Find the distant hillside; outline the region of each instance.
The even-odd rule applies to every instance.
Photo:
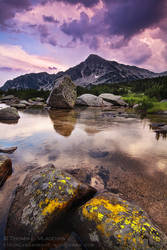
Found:
[[[88,56],[86,60],[78,65],[71,68],[64,72],[60,72],[56,74],[49,74],[45,72],[39,73],[28,74],[20,76],[12,80],[6,82],[1,89],[5,91],[9,89],[22,89],[51,90],[53,87],[56,79],[64,75],[69,75],[74,82],[78,86],[87,86],[91,84],[95,85],[104,84],[109,84],[123,82],[128,82],[141,79],[152,78],[159,76],[167,75],[167,72],[165,72],[158,74],[145,69],[139,68],[138,67],[121,64],[114,61],[109,61],[102,58],[94,54]]]
[[[160,76],[162,77],[153,78],[143,79],[132,81],[125,83],[126,82],[118,83],[108,84],[90,85],[89,88],[85,88],[80,86],[77,87],[78,96],[87,93],[93,94],[98,96],[99,95],[103,93],[112,93],[118,95],[124,96],[129,95],[133,93],[139,94],[143,94],[151,98],[156,98],[159,102],[163,99],[167,99],[167,76]]]

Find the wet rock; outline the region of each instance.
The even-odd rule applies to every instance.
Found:
[[[71,81],[70,77],[66,76],[56,81],[55,86],[51,92],[49,97],[47,101],[47,103],[50,107],[55,108],[73,108],[75,104],[77,96],[76,88],[75,84]]]
[[[107,93],[105,93],[98,96],[103,99],[105,101],[111,103],[116,106],[128,106],[128,104],[123,100],[121,96],[118,96],[113,94]]]
[[[28,108],[35,108],[33,109],[38,108],[36,109],[40,108],[43,108],[47,105],[45,103],[41,102],[31,102],[29,106],[28,104]]]
[[[167,99],[164,99],[159,102],[163,103],[167,102]]]
[[[111,249],[115,250],[124,249],[167,249],[167,237],[155,226],[152,223],[145,212],[140,208],[118,197],[117,195],[105,192],[96,196],[79,208],[77,212],[73,218],[73,225],[75,230],[79,235],[83,243],[86,247],[86,249]]]
[[[150,123],[150,128],[154,130],[155,129],[161,128],[161,127],[165,126],[165,123],[152,123],[151,125]]]
[[[94,95],[90,94],[84,94],[80,96],[79,96],[76,101],[76,105],[80,106],[84,106],[99,107],[108,106],[110,105],[111,107],[111,104],[104,101],[103,100],[101,97],[98,97]]]
[[[76,238],[78,237],[73,233],[72,233],[65,243],[60,245],[61,246],[59,246],[55,248],[51,248],[50,250],[66,250],[64,249],[69,250],[81,250],[83,249],[81,244],[78,242]]]
[[[11,95],[7,95],[9,96],[4,96],[1,98],[1,102],[2,101],[10,100],[15,98],[15,96]]]
[[[27,106],[31,105],[31,103],[25,100],[21,100],[20,103],[21,104],[23,104]]]
[[[93,158],[103,158],[105,157],[110,153],[106,151],[96,150],[97,151],[90,150],[89,155]]]
[[[44,98],[38,97],[32,99],[35,101],[38,102],[44,102]]]
[[[26,108],[26,105],[21,103],[17,103],[19,104],[11,104],[11,107],[13,107],[17,109],[22,109]]]
[[[6,231],[6,235],[8,238],[8,244],[15,244],[38,242],[41,238],[43,239],[45,235],[49,236],[49,232],[56,228],[57,223],[72,209],[82,201],[86,200],[92,196],[96,191],[91,187],[87,185],[83,184],[77,180],[65,171],[57,170],[53,165],[49,165],[39,169],[32,171],[26,178],[22,185],[17,191],[13,202],[10,209],[8,219]],[[12,242],[16,237],[19,240]],[[21,241],[23,237],[26,241]]]
[[[3,185],[8,177],[9,176],[12,174],[12,163],[10,159],[8,157],[0,155],[0,188]]]
[[[18,148],[16,147],[10,147],[8,148],[0,148],[0,152],[7,153],[12,153]]]
[[[0,109],[0,120],[18,120],[20,117],[18,113],[17,109],[16,109],[12,107],[8,107],[6,108]]]
[[[136,109],[140,107],[140,105],[139,104],[135,104],[133,107],[133,109]]]

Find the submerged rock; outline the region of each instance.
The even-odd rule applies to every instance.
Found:
[[[12,174],[12,162],[8,157],[0,155],[0,188],[3,185],[8,177],[9,176]]]
[[[78,233],[81,240],[87,249],[118,249],[116,250],[125,249],[167,249],[167,237],[159,229],[155,227],[149,219],[146,213],[140,208],[120,198],[116,195],[109,193],[105,192],[96,196],[79,208],[73,219],[74,230]]]
[[[90,149],[89,154],[92,158],[102,158],[106,157],[109,153],[108,151],[103,151],[99,150],[93,151],[95,150],[91,150]]]
[[[0,148],[0,152],[7,153],[12,153],[18,148],[16,147],[10,147],[8,148]]]
[[[16,195],[10,209],[8,219],[6,231],[6,236],[9,236],[8,244],[23,244],[39,241],[47,235],[49,235],[49,230],[55,228],[58,221],[63,218],[63,216],[68,214],[66,213],[71,209],[77,204],[84,200],[86,200],[91,197],[96,191],[91,187],[87,185],[83,184],[77,180],[69,174],[64,171],[58,170],[52,165],[49,165],[39,169],[32,171],[26,178],[21,187],[17,190]],[[23,242],[22,238],[26,239]],[[17,239],[17,242],[14,240]]]
[[[111,106],[111,104],[104,101],[103,100],[101,97],[98,97],[94,95],[90,94],[84,94],[80,96],[79,96],[76,101],[76,105],[83,106],[99,107],[107,106]]]
[[[70,77],[66,76],[64,78],[60,78],[56,83],[55,86],[51,92],[49,97],[47,101],[47,103],[50,107],[55,108],[73,108],[75,104],[77,96],[76,88],[75,84],[71,81]]]
[[[98,96],[104,100],[104,101],[109,102],[116,106],[128,106],[128,104],[123,100],[121,96],[116,95],[109,93],[104,93]]]
[[[20,117],[16,108],[8,107],[6,108],[4,108],[0,109],[0,120],[18,120]]]

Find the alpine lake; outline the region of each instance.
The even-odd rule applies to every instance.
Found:
[[[124,110],[120,109],[84,108],[76,108],[72,110],[29,110],[19,111],[20,117],[18,123],[0,123],[0,147],[7,147],[18,146],[17,150],[12,154],[6,154],[12,160],[13,166],[13,173],[7,180],[0,191],[0,237],[3,238],[8,211],[16,187],[22,183],[28,172],[37,167],[52,163],[58,168],[67,170],[83,182],[88,183],[99,190],[108,190],[119,195],[121,197],[138,205],[144,209],[158,227],[167,234],[167,145],[166,134],[157,133],[151,129],[150,124],[159,122],[163,122],[167,124],[167,115],[151,115],[142,119],[134,113],[128,113]]]

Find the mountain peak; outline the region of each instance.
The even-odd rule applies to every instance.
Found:
[[[166,72],[159,74],[154,73],[144,69],[132,66],[121,64],[117,62],[107,60],[95,54],[90,54],[86,60],[64,72],[60,72],[56,74],[51,75],[46,73],[31,74],[27,74],[6,82],[2,88],[2,90],[7,90],[11,88],[18,89],[38,89],[51,90],[58,78],[65,75],[69,75],[74,83],[78,86],[87,86],[91,84],[97,85],[100,84],[109,84],[123,82],[127,82],[142,79],[156,77],[166,75]]]
[[[102,60],[106,60],[101,57],[95,54],[91,54],[87,57],[86,61],[95,60],[100,60],[98,59]]]

